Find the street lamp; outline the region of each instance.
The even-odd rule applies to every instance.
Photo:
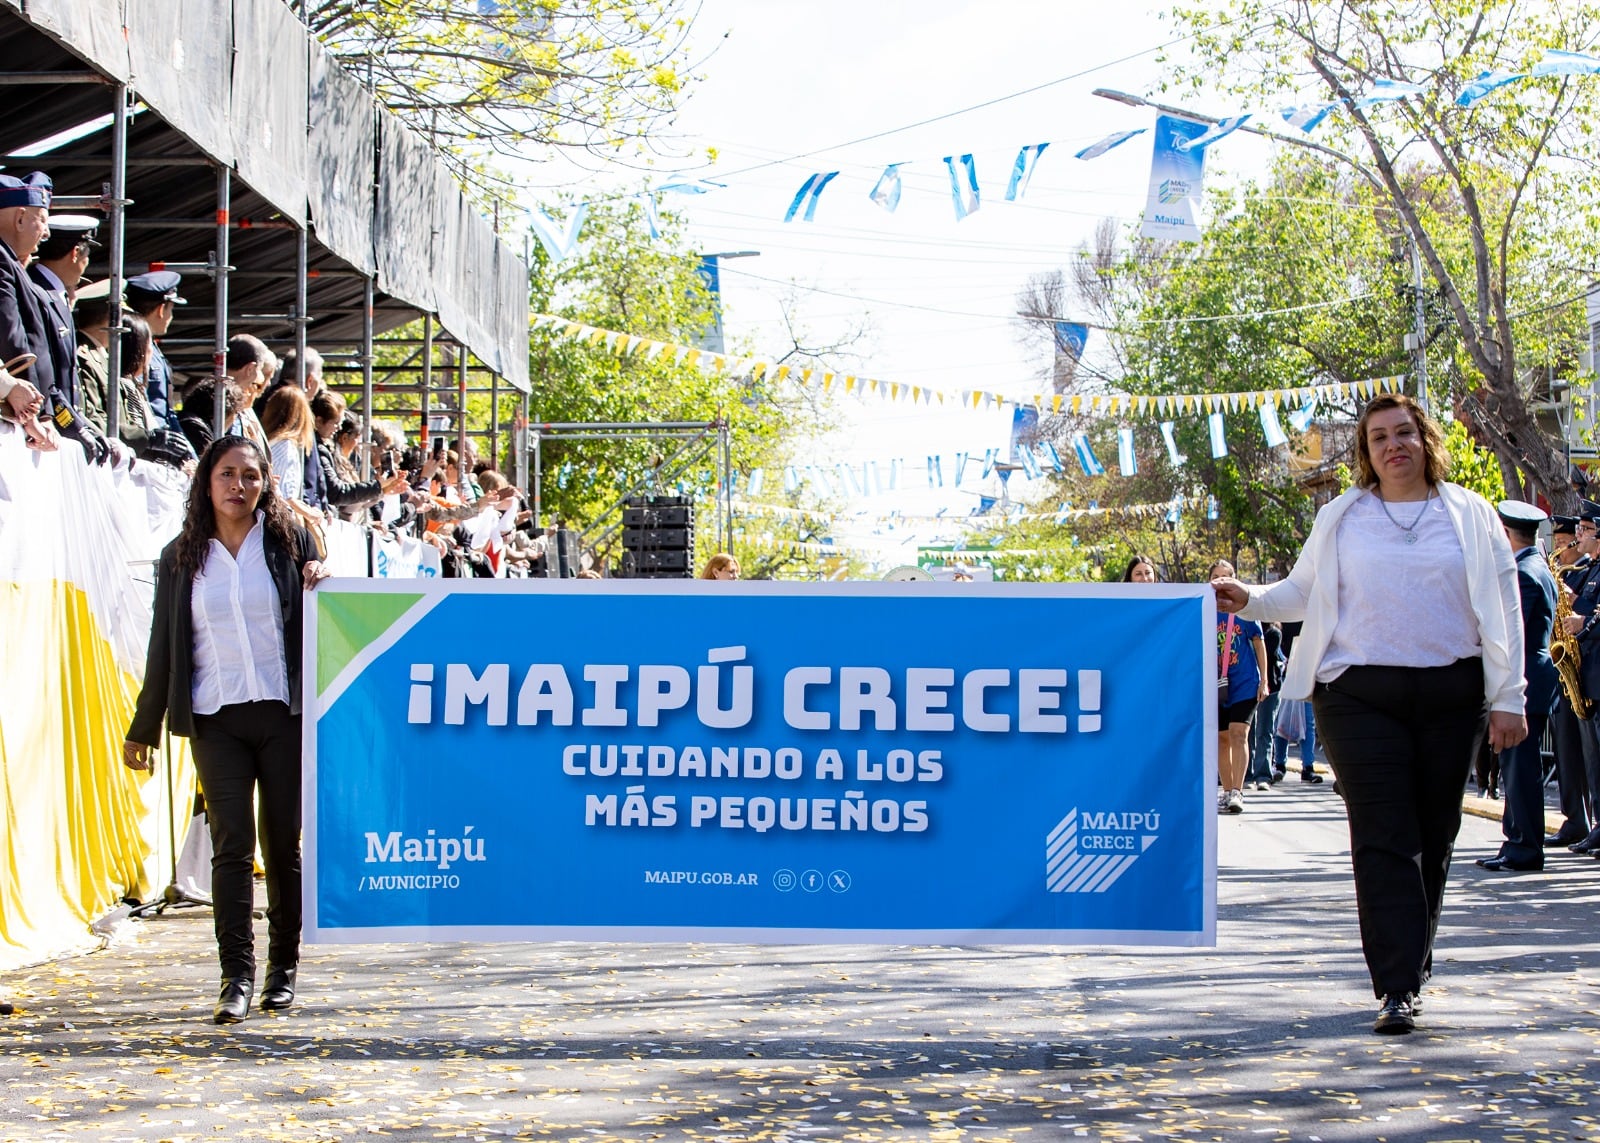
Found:
[[[1427,385],[1425,308],[1423,298],[1423,269],[1417,240],[1408,233],[1415,288],[1414,331],[1406,337],[1406,348],[1413,350],[1417,381],[1417,400],[1424,410],[1428,409]],[[1307,139],[1281,134],[1246,122],[1236,130],[1316,152],[1334,159],[1361,175],[1384,198],[1392,197],[1389,188],[1368,168],[1350,155]],[[1140,96],[1112,89],[1095,88],[1092,95],[1130,106],[1152,109],[1161,113],[1215,125],[1223,119],[1157,103]]]

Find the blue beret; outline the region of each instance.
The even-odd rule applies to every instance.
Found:
[[[153,271],[128,278],[125,285],[127,293],[134,300],[143,299],[174,302],[180,304],[186,304],[184,299],[178,296],[177,292],[181,281],[181,275],[175,271]]]
[[[1584,498],[1580,503],[1579,519],[1587,521],[1600,527],[1600,504]]]
[[[0,208],[35,206],[49,208],[53,189],[52,180],[42,172],[34,171],[23,179],[0,173]]]

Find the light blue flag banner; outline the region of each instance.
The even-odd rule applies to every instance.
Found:
[[[1160,422],[1159,428],[1168,453],[1170,463],[1175,467],[1182,466],[1187,459],[1179,452],[1174,433],[1175,423],[1171,421]]]
[[[1205,149],[1180,150],[1178,144],[1197,138],[1206,133],[1208,125],[1199,121],[1160,114],[1156,120],[1147,202],[1141,229],[1142,237],[1171,241],[1198,241],[1201,237],[1199,222],[1203,185]]]
[[[1219,412],[1212,412],[1208,418],[1208,424],[1211,454],[1213,458],[1219,459],[1228,455],[1223,414]]]
[[[816,483],[820,484],[826,497],[830,498],[834,497],[834,489],[825,469],[819,466],[808,466],[808,469]]]
[[[1140,134],[1145,133],[1145,128],[1117,132],[1107,136],[1075,153],[1074,157],[1080,160],[1091,160],[1097,158]]]
[[[1137,475],[1137,463],[1134,442],[1134,434],[1132,428],[1125,427],[1118,430],[1118,458],[1120,474],[1124,476],[1132,476]]]
[[[1034,407],[1019,404],[1014,406],[1010,433],[1008,459],[1011,464],[1019,463],[1019,450],[1037,433],[1039,413]]]
[[[1031,448],[1026,444],[1018,445],[1017,454],[1017,461],[1021,464],[1025,477],[1030,480],[1037,479],[1042,475],[1037,459]]]
[[[1343,105],[1338,101],[1288,107],[1281,110],[1280,114],[1286,122],[1308,134],[1314,131],[1326,118],[1334,110]]]
[[[1079,360],[1086,346],[1089,327],[1083,323],[1059,321],[1053,323],[1053,336],[1056,356]]]
[[[899,204],[902,192],[902,181],[899,171],[902,163],[887,165],[869,195],[872,201],[886,211],[893,213]]]
[[[529,223],[536,236],[554,261],[561,262],[573,256],[577,250],[580,232],[586,217],[589,203],[579,202],[568,207],[565,223],[558,223],[537,207],[529,210]]]
[[[1275,448],[1288,443],[1288,438],[1281,426],[1276,407],[1268,400],[1259,407],[1259,414],[1264,436],[1269,447]]]
[[[956,452],[955,457],[954,484],[958,487],[961,483],[968,460],[969,454],[965,452]]]
[[[825,173],[814,173],[807,178],[795,195],[783,219],[786,223],[792,221],[804,205],[803,220],[809,222],[814,220],[818,199],[827,186],[839,174],[838,170]]]
[[[985,453],[981,478],[986,479],[990,476],[993,471],[998,460],[998,449],[986,449]]]
[[[1073,434],[1071,439],[1074,451],[1085,475],[1098,476],[1105,474],[1105,469],[1096,456],[1085,432],[1080,431]]]
[[[1052,442],[1044,441],[1041,445],[1053,471],[1058,474],[1064,472],[1064,466],[1058,451]]]
[[[1205,132],[1191,139],[1180,139],[1174,145],[1178,152],[1187,152],[1193,150],[1200,150],[1241,128],[1251,118],[1251,114],[1247,113],[1236,116],[1225,118],[1210,126]]]
[[[314,943],[482,940],[564,940],[1215,945],[1215,607],[1209,586],[890,584],[797,585],[744,582],[712,594],[694,581],[462,581],[412,584],[336,578],[321,585],[307,610],[304,781],[305,939]],[[1068,631],[1070,639],[995,641],[995,631]]]
[[[1408,83],[1387,79],[1377,79],[1366,93],[1355,100],[1355,107],[1363,108],[1386,102],[1406,99],[1423,93],[1426,89],[1423,85]]]
[[[658,203],[654,194],[647,193],[637,197],[641,203],[647,229],[652,239],[659,239],[661,235],[661,229]]]
[[[801,477],[795,465],[786,466],[783,485],[785,493],[793,493],[798,492],[801,486]]]
[[[1210,521],[1214,521],[1218,519],[1219,514],[1217,501],[1214,495],[1208,495],[1206,502],[1206,519]]]
[[[751,471],[746,487],[746,495],[751,498],[759,496],[764,486],[764,469],[757,468]]]
[[[1596,74],[1600,74],[1600,58],[1580,53],[1551,50],[1528,72],[1484,72],[1465,87],[1456,99],[1456,105],[1465,108],[1471,106],[1492,92],[1512,83],[1531,78]]]
[[[1015,201],[1024,196],[1036,165],[1044,150],[1050,145],[1046,143],[1022,146],[1015,160],[1004,197],[1008,201]]]
[[[937,455],[929,455],[927,459],[926,469],[929,488],[945,486],[942,471],[942,458]]]
[[[944,160],[949,176],[952,198],[957,220],[961,220],[980,208],[980,196],[973,155],[969,153],[958,157],[946,156]]]
[[[1314,418],[1314,406],[1308,404],[1291,411],[1288,415],[1288,419],[1291,425],[1297,432],[1304,433],[1308,430]]]

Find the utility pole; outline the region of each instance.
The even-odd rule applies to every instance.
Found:
[[[1427,382],[1426,341],[1426,322],[1423,266],[1415,237],[1408,235],[1408,243],[1414,274],[1414,331],[1406,337],[1406,347],[1413,352],[1414,370],[1416,381],[1416,399],[1425,411],[1429,411]]]

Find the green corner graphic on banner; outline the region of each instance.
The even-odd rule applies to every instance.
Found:
[[[322,694],[355,657],[385,632],[405,613],[423,597],[423,593],[390,593],[338,592],[325,589],[316,593],[318,611],[317,694]]]

